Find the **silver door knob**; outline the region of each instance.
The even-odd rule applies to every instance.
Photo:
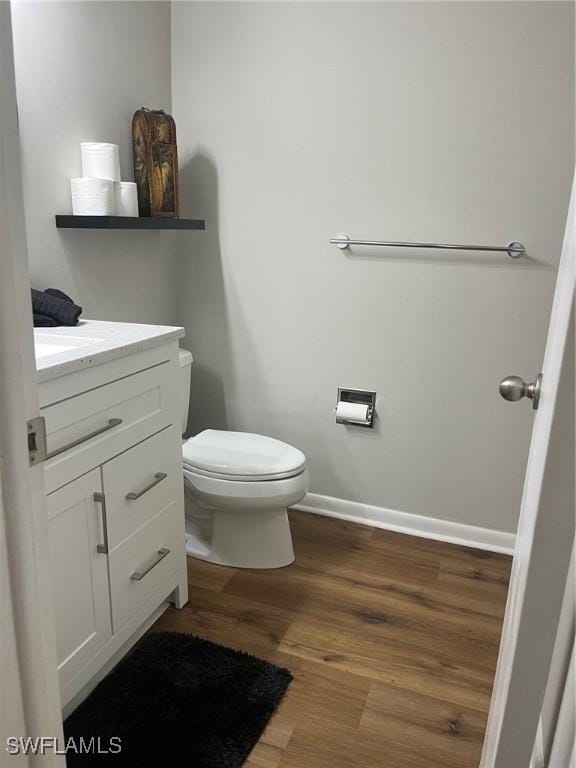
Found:
[[[510,376],[505,378],[500,382],[499,389],[500,395],[505,399],[509,401],[518,401],[525,397],[532,399],[532,406],[535,411],[538,407],[541,387],[542,374],[539,374],[534,382],[530,383],[526,383],[521,377],[515,376]]]

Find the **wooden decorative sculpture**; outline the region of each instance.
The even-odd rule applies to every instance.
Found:
[[[134,175],[137,186],[140,217],[160,217],[179,218],[178,166],[176,136],[176,127],[173,118],[162,110],[152,110],[143,107],[133,115],[132,128],[134,167]]]

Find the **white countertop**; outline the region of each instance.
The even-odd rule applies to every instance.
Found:
[[[71,327],[34,328],[36,363],[39,383],[51,379],[172,341],[176,341],[185,335],[184,329],[179,327],[126,323],[89,320],[81,320],[77,326]]]

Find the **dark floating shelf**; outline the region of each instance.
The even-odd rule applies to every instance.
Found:
[[[104,216],[60,215],[56,214],[56,228],[91,229],[158,230],[205,230],[205,220],[199,219],[167,218],[135,217]]]

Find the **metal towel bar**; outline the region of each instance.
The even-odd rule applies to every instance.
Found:
[[[335,237],[331,238],[329,242],[336,245],[341,249],[345,249],[352,245],[397,247],[408,248],[440,249],[455,250],[483,251],[488,252],[505,252],[512,258],[519,258],[526,253],[525,246],[521,243],[517,241],[512,241],[507,246],[455,244],[416,242],[368,240],[351,238],[346,233],[341,233]]]

